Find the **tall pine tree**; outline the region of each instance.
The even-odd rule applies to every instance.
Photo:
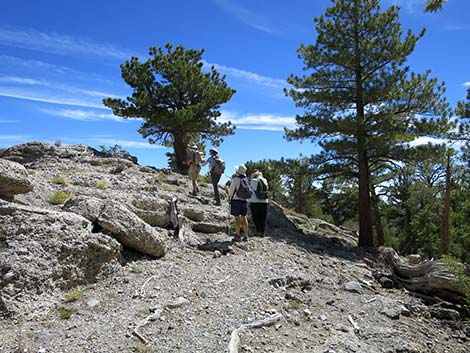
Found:
[[[287,82],[295,87],[286,91],[300,108],[304,108],[304,114],[295,117],[299,128],[285,131],[288,139],[310,139],[318,141],[323,150],[318,158],[328,171],[336,170],[346,176],[352,176],[358,181],[359,201],[359,246],[373,246],[373,239],[371,218],[370,181],[372,164],[399,160],[406,150],[406,143],[422,135],[442,132],[447,127],[445,118],[429,118],[444,115],[448,107],[442,96],[445,87],[429,77],[429,72],[422,74],[411,73],[405,63],[407,58],[413,51],[417,42],[424,34],[424,29],[417,36],[409,31],[404,36],[399,21],[399,8],[394,6],[382,12],[378,0],[333,0],[333,6],[327,9],[325,14],[315,19],[317,36],[315,45],[301,45],[298,52],[305,65],[304,70],[312,72],[303,76],[290,75]]]
[[[139,58],[133,57],[121,65],[122,76],[124,80],[133,90],[132,95],[125,100],[113,98],[107,98],[103,100],[104,105],[112,109],[116,116],[132,119],[141,118],[143,122],[139,130],[142,136],[149,139],[149,143],[160,143],[174,148],[174,155],[170,153],[170,161],[175,162],[177,170],[183,171],[187,168],[185,165],[187,144],[199,141],[208,140],[217,145],[223,140],[223,136],[234,134],[234,127],[229,123],[220,123],[215,119],[221,115],[219,110],[220,105],[230,100],[235,91],[229,87],[225,81],[225,76],[221,76],[213,66],[208,72],[203,71],[202,55],[204,50],[187,50],[181,46],[174,47],[170,44],[166,44],[165,49],[152,47],[149,51],[150,59],[140,63]]]

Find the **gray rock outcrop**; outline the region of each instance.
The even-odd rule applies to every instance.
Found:
[[[166,244],[167,230],[153,228],[124,206],[112,200],[104,200],[92,197],[81,197],[79,196],[68,201],[64,206],[65,210],[79,214],[95,224],[101,227],[125,246],[142,253],[157,257],[164,256],[167,249]]]
[[[25,206],[0,200],[0,291],[11,297],[24,289],[39,292],[56,287],[69,288],[82,283],[94,282],[102,271],[117,261],[120,254],[121,246],[117,241],[105,234],[92,232],[92,223],[75,213],[54,211]]]
[[[0,198],[11,200],[15,195],[29,192],[33,190],[33,188],[28,178],[27,170],[22,165],[15,162],[3,159],[0,159]]]

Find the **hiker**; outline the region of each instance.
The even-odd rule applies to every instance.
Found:
[[[199,192],[199,187],[197,182],[198,178],[201,168],[202,163],[204,163],[204,156],[202,152],[198,151],[198,146],[194,144],[188,146],[190,150],[187,155],[187,159],[186,164],[189,164],[189,168],[188,173],[189,178],[192,182],[192,195],[196,196]]]
[[[266,227],[268,200],[268,184],[261,171],[255,170],[251,175],[250,183],[253,190],[254,191],[249,201],[250,203],[250,209],[252,216],[253,221],[255,225],[256,231],[255,236],[259,236],[264,237],[266,234]]]
[[[242,240],[247,241],[248,239],[248,221],[247,217],[248,205],[248,200],[253,192],[249,181],[246,175],[247,169],[243,163],[236,168],[236,175],[232,178],[228,192],[231,208],[230,212],[235,218],[235,233],[234,241]],[[240,236],[240,226],[242,225],[244,233],[242,238]]]
[[[211,148],[209,151],[210,156],[207,161],[201,164],[202,165],[209,164],[209,169],[212,183],[214,191],[214,197],[215,201],[214,205],[220,206],[221,205],[219,189],[218,184],[221,177],[225,170],[225,163],[220,157],[216,148]]]

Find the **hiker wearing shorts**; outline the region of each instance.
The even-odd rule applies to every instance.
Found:
[[[235,218],[235,235],[234,240],[248,240],[248,221],[247,217],[248,207],[248,199],[251,197],[252,191],[249,181],[246,175],[247,168],[242,164],[236,168],[236,175],[232,178],[228,192],[231,208],[231,213]],[[242,225],[244,233],[242,238],[240,235],[240,228]],[[249,188],[249,192],[245,190],[247,184]]]

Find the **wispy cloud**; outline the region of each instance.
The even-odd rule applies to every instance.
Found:
[[[388,0],[388,2],[392,5],[396,5],[407,11],[408,13],[413,14],[417,12],[419,12],[423,13],[424,11],[425,4],[425,0]]]
[[[78,98],[65,97],[61,96],[54,96],[49,94],[45,92],[41,92],[36,90],[26,90],[22,88],[19,89],[15,87],[8,87],[0,86],[0,96],[33,101],[45,103],[54,104],[77,106],[100,109],[106,109],[98,100],[85,100]]]
[[[86,121],[94,121],[111,120],[121,122],[125,120],[124,118],[115,116],[112,114],[106,114],[100,113],[93,111],[88,110],[70,109],[45,109],[41,108],[40,111],[47,114],[71,119],[75,120]]]
[[[3,147],[9,147],[13,145],[24,143],[33,139],[30,135],[19,135],[21,134],[15,135],[1,135],[0,133],[0,146]]]
[[[108,97],[117,98],[120,97],[114,94],[87,89],[55,83],[43,80],[39,80],[31,78],[24,77],[8,76],[0,76],[0,83],[18,84],[22,85],[41,86],[54,89],[68,92],[74,94],[83,94],[89,96],[103,98]]]
[[[91,108],[106,109],[102,104],[101,100],[106,97],[118,98],[119,96],[111,93],[92,90],[90,89],[72,86],[28,77],[6,76],[0,76],[0,91],[0,96],[16,98],[47,103],[65,105],[79,106]]]
[[[70,144],[75,144],[77,143],[98,146],[104,145],[105,146],[113,146],[117,144],[124,148],[147,149],[165,149],[166,147],[159,145],[151,144],[147,142],[142,140],[138,141],[125,139],[114,138],[107,135],[94,135],[96,136],[80,137],[60,137],[60,139],[63,143]]]
[[[221,122],[226,122],[230,121],[240,129],[261,130],[282,131],[286,127],[292,128],[295,124],[295,117],[284,116],[280,116],[269,114],[247,114],[241,115],[234,112],[223,111],[221,116],[218,120]]]
[[[4,124],[9,123],[15,123],[19,122],[17,120],[7,119],[0,119],[0,123],[6,123]]]
[[[267,76],[259,75],[259,74],[244,70],[235,68],[213,63],[209,63],[203,60],[204,67],[209,67],[213,66],[219,71],[229,75],[229,76],[245,80],[253,84],[259,85],[276,89],[281,90],[287,85],[287,82],[284,80]]]
[[[4,29],[0,29],[0,44],[2,45],[43,52],[62,55],[91,55],[101,57],[107,57],[117,59],[122,59],[130,57],[129,53],[114,46],[109,44],[98,43],[88,39],[76,38],[52,32],[42,32],[30,29],[26,30]]]
[[[466,87],[470,87],[470,81],[463,83],[463,86]]]
[[[260,31],[272,34],[280,32],[273,29],[268,23],[267,19],[263,16],[245,7],[234,1],[230,0],[210,0],[215,4],[221,8],[232,16],[236,18],[240,21]]]

